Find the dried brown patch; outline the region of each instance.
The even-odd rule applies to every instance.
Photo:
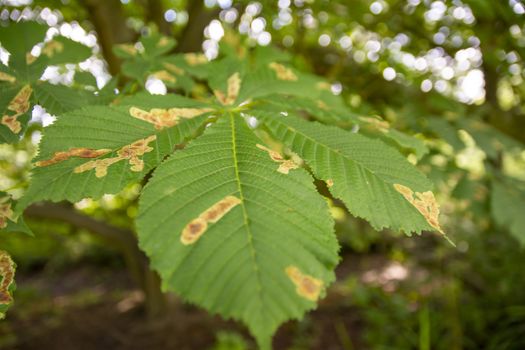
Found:
[[[130,115],[138,119],[141,119],[154,125],[157,130],[174,126],[182,119],[190,119],[213,110],[209,108],[180,108],[160,109],[156,108],[146,111],[136,107],[131,107],[129,111]]]
[[[297,75],[290,69],[281,64],[274,62],[273,62],[269,64],[269,67],[277,74],[277,78],[280,80],[291,81],[297,81],[298,79]]]
[[[29,100],[32,93],[32,88],[28,85],[24,85],[21,89],[13,99],[9,102],[8,106],[8,110],[15,113],[10,115],[9,114],[2,116],[1,123],[9,128],[13,133],[17,134],[20,132],[22,127],[20,123],[17,118],[29,110],[30,106]]]
[[[32,63],[36,61],[37,57],[33,56],[29,51],[27,54],[26,52],[25,60],[26,58],[26,63],[27,65],[31,65]]]
[[[52,41],[47,42],[42,50],[42,54],[47,55],[45,56],[51,57],[58,53],[62,52],[64,50],[64,46],[63,43],[54,40],[50,40]]]
[[[300,167],[297,163],[290,159],[284,159],[284,157],[278,152],[270,149],[265,146],[258,144],[256,144],[257,148],[267,152],[272,160],[280,164],[277,170],[277,171],[284,174],[288,174],[290,170],[296,169]]]
[[[13,212],[11,208],[11,197],[7,196],[5,197],[0,198],[0,229],[2,229],[6,227],[8,223],[8,220],[13,221]]]
[[[331,84],[327,82],[319,82],[316,84],[316,88],[320,90],[324,90],[331,91]]]
[[[8,106],[8,109],[18,114],[22,114],[28,111],[30,106],[29,100],[32,93],[32,89],[30,85],[25,85],[10,102]]]
[[[159,47],[163,47],[169,45],[170,41],[167,37],[160,37],[162,38],[158,41],[156,46]]]
[[[8,253],[4,251],[0,250],[0,277],[2,278],[0,282],[0,305],[8,305],[13,301],[12,296],[9,289],[14,279],[15,270],[14,263]]]
[[[121,45],[117,45],[117,47],[128,54],[133,56],[137,55],[138,51],[136,47],[132,44],[119,44]]]
[[[1,120],[0,123],[4,125],[10,129],[13,133],[17,134],[21,131],[22,127],[21,123],[17,120],[17,116],[4,115]]]
[[[214,94],[221,104],[226,105],[232,105],[236,100],[238,96],[240,90],[241,82],[240,76],[238,72],[236,72],[228,78],[227,85],[227,94],[225,95],[222,91],[218,90],[214,90]]]
[[[169,71],[175,74],[180,75],[184,75],[184,70],[175,65],[171,63],[166,63],[168,62],[164,63],[163,62],[163,66]]]
[[[234,207],[242,202],[240,199],[234,196],[228,196],[223,199],[215,204],[204,212],[200,217],[206,221],[210,223],[215,223],[218,221]]]
[[[427,222],[440,233],[444,234],[444,232],[440,226],[439,221],[439,205],[435,199],[434,195],[431,191],[423,192],[414,192],[409,188],[405,186],[398,184],[394,184],[394,188],[423,215]]]
[[[167,71],[165,70],[161,70],[156,72],[155,72],[151,75],[154,77],[163,81],[170,83],[176,83],[177,79],[176,77]]]
[[[288,266],[285,270],[285,272],[290,279],[295,285],[297,294],[311,301],[316,301],[319,297],[322,290],[324,284],[322,280],[313,277],[302,273],[297,267],[293,266]]]
[[[4,81],[8,82],[13,83],[16,81],[16,78],[13,76],[3,72],[0,72],[0,81]]]
[[[217,222],[232,209],[237,205],[241,203],[240,199],[234,196],[227,196],[216,203],[186,225],[181,234],[181,242],[185,245],[193,244],[203,235],[207,228],[209,223],[215,223]]]
[[[137,141],[129,145],[127,145],[118,150],[116,157],[93,160],[79,166],[74,169],[74,173],[81,173],[95,168],[95,177],[100,178],[106,176],[109,166],[122,160],[127,160],[130,165],[130,171],[139,172],[144,169],[144,161],[140,157],[146,153],[150,152],[154,149],[148,144],[156,139],[156,135],[153,135]]]
[[[184,55],[184,58],[187,63],[192,66],[204,64],[208,62],[208,61],[205,55],[203,54],[192,53],[188,53]]]
[[[40,167],[47,166],[61,162],[66,160],[72,157],[89,158],[96,158],[112,151],[109,149],[97,149],[99,150],[88,148],[72,148],[67,151],[63,151],[55,152],[52,158],[47,160],[40,161],[35,163],[35,167],[36,166]]]
[[[389,131],[390,125],[388,122],[382,119],[371,117],[359,117],[360,120],[372,126],[378,130],[384,133],[386,133]]]

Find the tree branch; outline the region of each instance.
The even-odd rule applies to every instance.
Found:
[[[113,54],[113,45],[119,43],[128,42],[133,39],[133,32],[127,27],[121,4],[119,0],[85,0],[83,3],[89,15],[89,18],[98,36],[98,41],[105,59],[108,64],[108,68],[111,74],[115,75],[120,72],[120,61],[117,56]]]
[[[164,297],[160,289],[160,281],[157,274],[151,271],[149,267],[149,262],[146,256],[138,247],[138,241],[133,231],[125,229],[119,228],[81,213],[77,211],[70,205],[62,203],[60,204],[43,202],[32,205],[25,210],[24,216],[34,218],[56,220],[69,224],[77,228],[87,230],[111,244],[122,253],[127,266],[134,280],[144,292],[146,296],[146,308],[151,316],[162,313]]]
[[[188,12],[188,22],[183,30],[177,38],[178,44],[176,48],[176,52],[195,52],[201,50],[201,45],[204,38],[204,30],[211,20],[217,16],[219,12],[219,9],[211,10],[206,10],[204,7],[204,1],[188,1],[187,14]]]

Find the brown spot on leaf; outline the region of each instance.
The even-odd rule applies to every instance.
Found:
[[[203,218],[198,217],[187,224],[183,230],[181,236],[181,242],[185,245],[189,245],[194,243],[203,235],[207,228],[207,223]]]
[[[120,49],[126,53],[130,55],[135,56],[138,52],[136,47],[132,44],[121,44],[115,46]]]
[[[324,285],[323,281],[302,273],[297,267],[293,266],[288,266],[285,270],[285,272],[290,279],[295,285],[297,294],[311,301],[317,301]]]
[[[319,82],[316,84],[316,88],[320,90],[324,90],[331,91],[331,84],[327,82]]]
[[[334,183],[333,179],[327,179],[326,182],[328,188],[331,188],[334,184]]]
[[[228,196],[223,199],[215,204],[204,212],[200,217],[206,221],[210,223],[215,223],[218,221],[235,206],[241,203],[240,199],[234,196]]]
[[[48,42],[47,42],[42,50],[42,54],[47,55],[45,56],[51,57],[58,53],[62,52],[64,49],[64,44],[58,41],[52,40]]]
[[[8,223],[7,219],[13,221],[13,212],[11,208],[11,197],[8,196],[0,198],[0,229],[5,228]]]
[[[181,240],[182,244],[187,245],[195,243],[207,229],[209,223],[216,223],[233,208],[237,205],[241,203],[240,199],[234,196],[227,196],[216,203],[186,225],[181,234]]]
[[[47,160],[40,161],[35,163],[35,166],[42,167],[47,166],[61,162],[66,160],[72,157],[89,158],[96,158],[112,151],[109,149],[101,149],[95,150],[97,149],[83,148],[72,148],[67,151],[63,151],[55,152],[52,158]]]
[[[12,297],[9,289],[14,279],[15,268],[14,267],[14,263],[8,253],[4,251],[0,250],[0,275],[1,279],[0,284],[0,305],[9,305],[12,301]]]
[[[21,131],[22,127],[20,123],[17,118],[29,110],[30,106],[29,100],[32,93],[32,88],[28,85],[24,85],[21,89],[13,99],[9,103],[7,109],[15,113],[11,115],[6,114],[2,116],[1,123],[9,128],[13,133],[17,134]]]
[[[209,108],[179,108],[161,109],[155,108],[148,111],[143,110],[136,107],[131,107],[129,111],[130,115],[138,119],[140,119],[153,124],[157,130],[174,126],[179,122],[181,118],[186,119],[190,119],[213,110]]]
[[[199,65],[207,63],[208,61],[205,55],[201,54],[193,53],[188,53],[184,55],[184,57],[185,61],[191,66]]]
[[[218,90],[214,90],[214,94],[221,104],[226,105],[232,105],[236,100],[238,96],[240,89],[241,81],[240,76],[238,72],[236,72],[228,78],[227,85],[227,94],[225,95],[222,91]]]
[[[18,116],[14,115],[12,116],[8,115],[4,115],[1,120],[1,124],[2,124],[9,128],[13,133],[17,134],[21,131],[22,127],[20,122],[16,120]]]
[[[277,171],[284,174],[288,174],[290,170],[296,169],[300,166],[297,163],[290,159],[284,159],[284,157],[278,152],[270,149],[265,146],[259,144],[255,145],[260,149],[267,152],[272,160],[280,164],[277,170]]]
[[[0,81],[4,81],[8,82],[13,83],[16,81],[16,78],[13,76],[3,72],[0,72]]]
[[[429,224],[431,226],[435,229],[442,234],[444,234],[444,232],[440,226],[438,219],[439,219],[439,205],[435,199],[434,195],[431,191],[423,192],[414,192],[409,188],[405,186],[398,184],[394,184],[394,188],[410,203],[421,213]]]
[[[32,93],[32,89],[30,85],[25,85],[10,102],[8,106],[8,109],[18,114],[22,114],[29,110],[30,105],[29,100]]]
[[[169,71],[175,74],[180,75],[184,75],[184,70],[175,65],[171,63],[165,62],[167,63],[163,63],[163,66]]]
[[[274,62],[273,62],[269,64],[269,67],[277,74],[277,78],[280,80],[291,81],[297,81],[298,79],[297,75],[290,69],[281,64]]]
[[[176,83],[177,79],[176,77],[167,71],[165,70],[161,70],[156,72],[155,72],[151,75],[154,77],[163,81],[170,83]]]
[[[369,117],[359,117],[360,120],[370,125],[380,131],[384,133],[386,133],[389,131],[390,125],[387,121],[384,120],[379,118]]]
[[[76,167],[73,173],[81,173],[95,168],[95,177],[100,178],[106,176],[109,166],[122,160],[127,160],[130,165],[130,171],[139,172],[144,169],[144,161],[139,157],[153,150],[153,148],[149,146],[149,143],[157,139],[155,134],[144,139],[139,140],[129,145],[127,145],[118,150],[116,157],[93,160]]]
[[[37,57],[33,56],[29,51],[27,54],[26,52],[26,63],[27,65],[31,65],[32,63],[36,61]]]
[[[168,38],[163,36],[159,41],[158,41],[156,46],[159,47],[163,47],[169,45],[170,41]]]

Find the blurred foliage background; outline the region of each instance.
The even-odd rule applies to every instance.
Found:
[[[176,39],[177,45],[167,55],[184,52],[203,52],[210,61],[226,50],[241,56],[257,46],[280,50],[273,53],[286,56],[295,66],[330,79],[332,94],[341,95],[358,117],[382,117],[358,132],[384,134],[384,140],[394,145],[434,181],[445,229],[456,246],[430,233],[410,238],[387,230],[377,233],[366,222],[348,215],[337,201],[330,202],[342,248],[337,283],[331,287],[327,298],[301,322],[289,322],[276,334],[275,349],[525,349],[525,69],[525,3],[521,0],[385,0],[367,1],[289,0],[265,1],[198,0],[0,0],[0,25],[25,18],[48,24],[48,35],[59,33],[92,48],[93,56],[80,64],[48,67],[42,78],[54,84],[88,87],[100,91],[135,91],[144,87],[152,93],[172,91],[199,96],[199,82],[186,81],[174,87],[148,72],[149,58],[134,63],[113,47],[130,42],[140,49],[140,38],[157,33]],[[136,247],[133,225],[140,185],[134,185],[117,195],[108,195],[97,201],[86,199],[73,206],[49,203],[30,207],[25,217],[36,237],[8,234],[0,235],[0,248],[9,252],[18,265],[16,301],[6,320],[0,322],[0,349],[251,349],[255,346],[243,328],[181,303],[175,296],[160,293],[157,276],[149,271],[144,256]],[[31,157],[37,152],[41,131],[54,117],[36,105],[29,130],[20,144],[0,146],[0,189],[21,197],[30,177]],[[7,62],[6,52],[0,49],[0,60]]]

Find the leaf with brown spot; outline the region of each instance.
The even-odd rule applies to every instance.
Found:
[[[49,57],[53,57],[56,53],[61,53],[64,49],[64,44],[58,41],[52,40],[48,42],[47,42],[42,50],[42,54],[43,54]]]
[[[285,270],[286,274],[294,284],[296,287],[296,291],[298,295],[311,301],[317,301],[323,289],[323,281],[302,273],[297,267],[293,266],[288,266]]]
[[[36,162],[34,166],[40,167],[47,166],[61,162],[67,160],[72,157],[87,158],[97,158],[112,151],[109,149],[101,149],[95,150],[97,149],[83,148],[72,148],[67,151],[63,151],[55,152],[52,158],[45,160]]]
[[[214,94],[221,104],[226,105],[233,105],[237,98],[240,90],[241,84],[240,73],[236,72],[229,77],[227,83],[227,94],[225,95],[222,91],[218,90],[214,90]]]
[[[13,261],[7,252],[0,250],[0,320],[5,318],[5,313],[10,305],[13,301],[12,292],[14,288],[14,283],[15,265]]]
[[[213,205],[196,218],[189,222],[184,228],[181,235],[181,240],[182,244],[187,245],[195,243],[204,233],[210,223],[215,223],[218,221],[232,209],[237,205],[241,203],[240,199],[234,196],[227,196]]]
[[[28,65],[30,65],[36,61],[38,57],[33,56],[30,52],[28,52],[25,57],[26,63]]]
[[[0,198],[0,229],[6,228],[8,224],[8,220],[12,221],[14,220],[13,216],[13,212],[11,206],[11,198],[8,196],[4,196]]]
[[[297,75],[290,69],[283,65],[275,62],[269,63],[269,68],[273,70],[276,74],[278,79],[280,80],[289,81],[297,81],[298,79]]]
[[[14,112],[18,115],[22,114],[28,111],[30,107],[30,103],[29,100],[33,90],[30,85],[24,85],[21,89],[17,94],[10,102],[8,106],[8,109]]]
[[[206,128],[203,135],[189,143],[184,149],[177,151],[157,168],[141,196],[137,225],[140,245],[150,258],[151,263],[160,274],[167,289],[177,292],[186,300],[204,307],[227,318],[233,317],[246,323],[260,345],[267,344],[278,325],[291,318],[297,318],[316,305],[313,300],[318,300],[323,294],[322,289],[334,280],[333,268],[337,260],[337,241],[332,229],[333,223],[327,204],[317,192],[311,176],[303,169],[298,169],[284,176],[276,172],[276,163],[272,158],[284,161],[280,155],[262,152],[256,145],[262,142],[247,125],[243,117],[237,112],[228,112]],[[299,264],[308,268],[300,283],[300,291],[305,297],[298,296],[295,286],[284,272],[286,267]]]
[[[283,174],[289,174],[289,171],[295,169],[299,168],[299,165],[291,159],[284,159],[281,154],[262,145],[258,144],[256,144],[257,148],[267,152],[272,160],[280,164],[277,170],[277,171]]]
[[[117,151],[117,157],[107,158],[90,161],[74,168],[74,173],[80,173],[94,169],[95,169],[95,177],[100,178],[106,176],[108,168],[113,164],[122,160],[128,160],[129,164],[131,165],[130,170],[136,172],[142,171],[144,167],[144,161],[138,157],[145,155],[143,154],[153,151],[153,148],[149,146],[149,143],[157,139],[155,134],[144,139],[139,140],[129,145],[123,147]]]
[[[176,108],[164,109],[156,108],[146,111],[136,107],[130,107],[129,112],[132,117],[143,120],[152,124],[159,130],[171,127],[175,125],[182,119],[190,119],[212,111],[212,108]]]
[[[404,198],[416,208],[430,225],[442,234],[445,234],[440,226],[439,221],[439,214],[440,212],[438,203],[435,199],[434,194],[430,191],[422,192],[414,192],[408,187],[398,184],[394,184],[394,187],[398,192],[402,194]]]
[[[116,49],[121,51],[131,56],[136,56],[138,53],[138,51],[134,44],[120,44],[115,46]]]
[[[390,124],[386,121],[382,119],[373,117],[364,117],[362,116],[358,119],[366,123],[379,131],[387,134],[390,128]]]
[[[11,83],[17,82],[16,81],[16,77],[13,76],[3,72],[0,72],[0,81],[5,81]]]
[[[190,53],[186,53],[188,54],[184,54],[184,58],[187,64],[191,65],[189,66],[194,66],[204,64],[208,62],[208,60],[204,54]]]
[[[177,78],[166,70],[161,70],[153,73],[152,76],[158,79],[168,83],[172,83],[173,84],[177,82]]]
[[[30,85],[24,85],[15,96],[9,103],[7,107],[8,111],[14,112],[14,114],[9,114],[3,115],[0,122],[11,130],[14,134],[18,134],[22,129],[22,125],[17,119],[22,115],[28,111],[30,107],[30,103],[29,100],[32,93],[32,89]]]
[[[183,75],[185,74],[184,70],[180,68],[174,64],[167,62],[166,62],[162,64],[167,70],[177,75]]]
[[[399,182],[422,193],[429,191],[433,184],[416,168],[407,161],[398,151],[379,140],[369,138],[359,134],[290,116],[284,117],[269,112],[257,114],[258,120],[267,127],[272,137],[278,139],[303,159],[318,179],[326,181],[331,180],[334,185],[328,188],[334,197],[342,200],[352,214],[367,220],[378,230],[387,227],[408,233],[436,229],[421,214],[417,208],[400,196],[393,185]],[[435,207],[427,208],[430,213],[435,213]]]
[[[17,120],[18,115],[4,115],[1,120],[0,122],[3,126],[4,125],[10,129],[14,134],[18,134],[21,131],[22,127],[21,123]]]

